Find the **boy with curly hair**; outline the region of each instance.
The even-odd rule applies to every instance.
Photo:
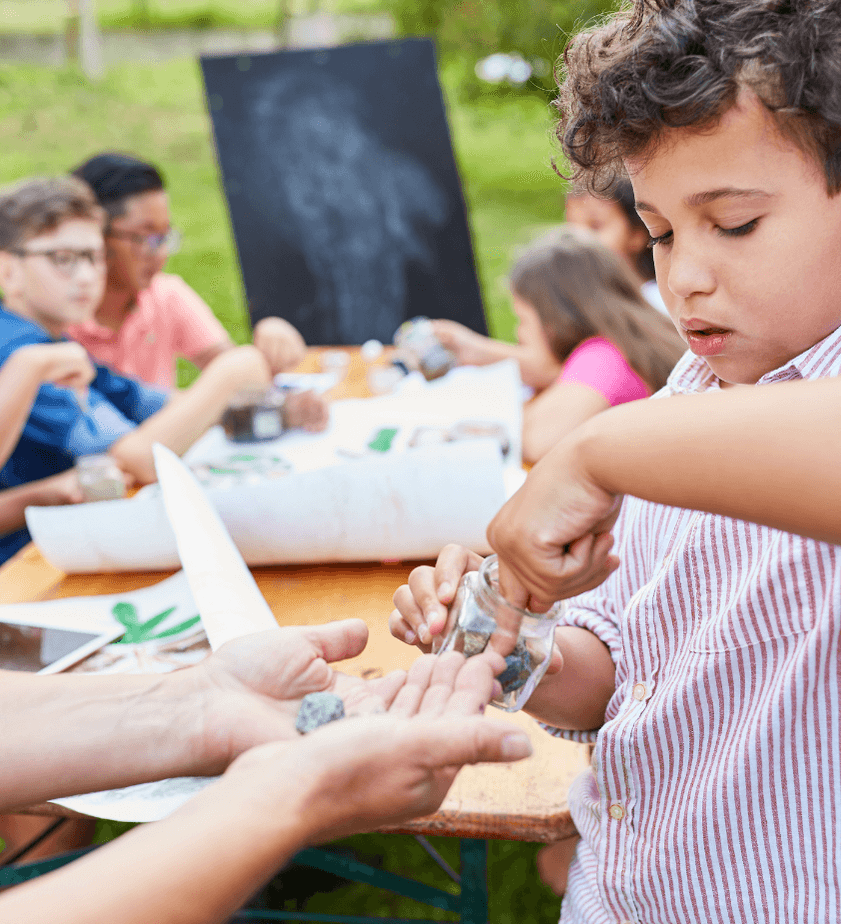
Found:
[[[556,659],[526,706],[554,734],[595,742],[592,768],[574,783],[569,799],[581,840],[570,870],[561,918],[565,924],[684,924],[688,922],[839,921],[840,663],[840,547],[729,517],[627,497],[611,536],[604,529],[574,542],[564,533],[578,515],[566,494],[565,455],[553,450],[491,523],[488,539],[501,558],[501,589],[509,599],[539,609],[574,593],[556,635]],[[825,0],[638,0],[633,8],[575,39],[565,54],[558,131],[576,180],[599,192],[618,174],[628,174],[653,246],[658,284],[671,317],[689,348],[656,398],[840,375],[840,6]],[[415,575],[397,594],[392,633],[428,641],[443,628],[445,609],[462,571],[477,566],[476,556],[450,549],[433,570]]]

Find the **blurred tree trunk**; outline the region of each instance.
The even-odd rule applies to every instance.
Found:
[[[67,56],[69,62],[78,62],[87,79],[98,81],[104,76],[104,69],[102,53],[102,42],[96,18],[95,0],[68,0],[69,10],[65,33]]]

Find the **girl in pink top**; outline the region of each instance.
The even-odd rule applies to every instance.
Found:
[[[683,343],[670,320],[650,305],[640,294],[638,282],[622,260],[601,244],[590,231],[567,224],[536,241],[515,263],[509,276],[513,307],[519,321],[516,345],[489,339],[451,321],[435,321],[437,335],[462,363],[482,365],[510,357],[518,358],[524,382],[539,392],[524,408],[523,451],[526,462],[534,463],[571,430],[590,417],[609,407],[650,395],[665,384],[667,376],[683,352]]]

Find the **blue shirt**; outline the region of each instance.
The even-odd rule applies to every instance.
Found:
[[[79,456],[104,452],[116,441],[164,406],[169,396],[167,392],[113,372],[105,366],[95,364],[96,376],[89,387],[88,408],[82,408],[74,390],[45,384],[39,390],[19,442],[0,473],[0,489],[12,487],[60,473],[72,467]],[[48,333],[34,322],[9,312],[0,303],[0,367],[14,351],[25,345],[55,342]],[[30,537],[26,528],[0,537],[0,564],[25,545]]]

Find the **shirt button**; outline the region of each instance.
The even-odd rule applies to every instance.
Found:
[[[635,700],[642,701],[646,699],[648,695],[647,686],[643,683],[640,682],[635,684],[632,690],[632,695]]]
[[[626,815],[624,807],[618,803],[612,803],[609,808],[609,813],[612,818],[616,820],[620,820]]]

